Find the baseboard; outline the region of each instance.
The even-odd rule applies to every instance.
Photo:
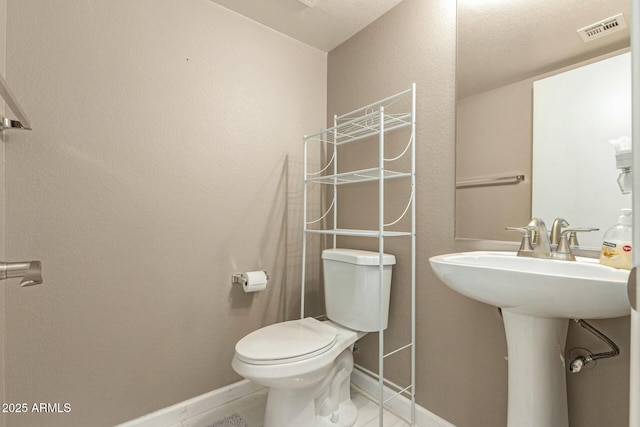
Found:
[[[184,421],[211,410],[244,396],[263,389],[263,387],[247,380],[243,380],[227,386],[162,409],[136,419],[120,424],[114,427],[182,427]]]
[[[212,410],[232,401],[263,389],[263,387],[247,380],[243,380],[227,386],[162,409],[116,426],[114,427],[182,427],[184,422],[199,415]],[[454,425],[416,404],[416,424],[421,427],[455,427]],[[378,381],[356,368],[352,374],[351,380],[352,384],[371,396],[378,396]],[[400,416],[410,419],[411,409],[411,401],[403,396],[398,396],[386,404],[387,407]],[[386,386],[384,392],[385,399],[395,393]]]
[[[356,368],[352,371],[351,383],[362,390],[366,393],[372,396],[379,396],[379,384],[377,380],[368,375]],[[420,427],[454,427],[456,426],[424,408],[416,404],[416,424]],[[395,413],[407,419],[411,419],[411,400],[401,395],[389,401],[385,406]],[[385,386],[383,393],[385,399],[395,394],[393,390]]]

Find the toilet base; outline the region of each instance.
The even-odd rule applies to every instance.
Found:
[[[350,427],[355,424],[357,417],[357,409],[350,398],[350,378],[353,367],[353,357],[350,347],[339,355],[325,380],[311,387],[299,389],[284,389],[270,388],[268,394],[264,422],[264,427]]]
[[[351,400],[343,402],[339,405],[337,423],[331,421],[333,415],[316,415],[313,403],[313,396],[311,396],[311,405],[308,404],[308,395],[298,392],[270,389],[267,401],[267,412],[266,410],[263,427],[289,426],[304,427],[350,427],[354,425],[357,419],[357,409],[355,405]]]
[[[338,421],[334,423],[331,416],[317,416],[315,427],[350,427],[354,425],[357,419],[357,409],[354,403],[349,399],[348,401],[344,402],[339,405],[338,416]]]

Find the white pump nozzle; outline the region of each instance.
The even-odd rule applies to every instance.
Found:
[[[617,139],[608,141],[614,146],[616,153],[616,168],[621,170],[620,176],[618,178],[618,184],[622,193],[627,194],[631,193],[632,185],[632,174],[631,170],[632,162],[632,141],[630,137],[626,136]]]
[[[630,137],[625,136],[618,139],[608,141],[615,147],[616,153],[616,167],[619,169],[630,168],[632,164],[632,141]]]
[[[618,223],[621,224],[628,226],[632,226],[632,209],[627,208],[623,208],[622,210],[621,208],[621,214],[618,219]]]

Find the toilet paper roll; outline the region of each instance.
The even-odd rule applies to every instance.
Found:
[[[263,271],[252,271],[241,274],[244,280],[243,288],[244,292],[253,292],[262,291],[266,289],[268,279],[266,273]]]

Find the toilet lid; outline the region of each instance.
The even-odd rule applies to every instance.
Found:
[[[268,364],[287,363],[306,359],[324,353],[332,347],[336,341],[337,332],[335,328],[313,318],[307,318],[298,320],[279,323],[268,326],[255,331],[242,338],[236,345],[236,355],[240,360],[253,364]]]

